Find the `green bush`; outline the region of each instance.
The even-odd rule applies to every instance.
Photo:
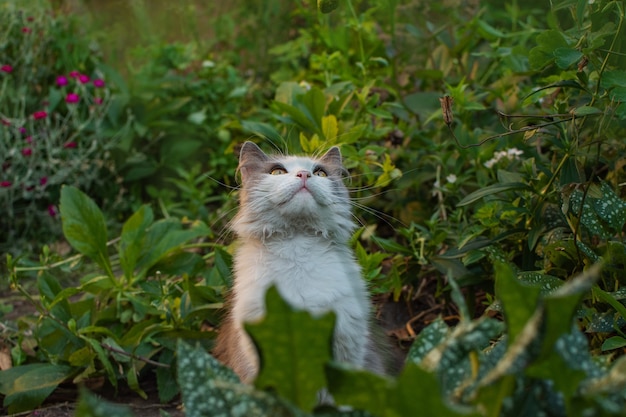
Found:
[[[14,2],[7,2],[0,9],[3,36],[0,42],[0,60],[2,67],[0,74],[0,118],[0,227],[3,231],[0,241],[0,249],[17,253],[35,240],[41,243],[51,241],[60,236],[60,223],[58,219],[58,203],[59,191],[62,184],[72,184],[86,191],[98,190],[97,195],[103,200],[116,197],[116,189],[110,152],[119,139],[119,128],[111,118],[116,102],[114,86],[105,76],[97,49],[80,35],[79,22],[73,19],[54,17],[45,7],[35,8],[30,12],[18,9]]]
[[[109,240],[104,218],[85,195],[70,187],[63,188],[61,209],[66,240],[81,254],[63,259],[45,249],[39,263],[9,257],[12,286],[37,307],[39,320],[21,319],[9,336],[15,368],[0,374],[0,389],[11,412],[39,404],[61,381],[105,374],[110,386],[128,385],[140,394],[144,376],[155,369],[162,401],[170,399],[180,390],[189,415],[210,415],[209,405],[229,414],[270,415],[388,415],[623,415],[625,396],[623,377],[626,315],[623,269],[626,262],[624,231],[626,220],[624,137],[626,132],[624,3],[616,0],[537,2],[417,2],[347,0],[312,3],[267,1],[256,5],[263,13],[257,21],[243,21],[239,38],[219,38],[227,47],[206,52],[199,44],[163,43],[134,49],[136,61],[143,61],[120,86],[125,98],[109,106],[112,126],[127,126],[110,152],[135,214],[123,224],[119,239]],[[218,323],[223,292],[229,284],[229,248],[211,242],[218,239],[209,224],[221,221],[234,206],[235,145],[253,136],[281,150],[312,153],[339,144],[351,174],[349,185],[361,227],[351,242],[373,292],[392,294],[395,300],[409,303],[432,287],[427,298],[458,313],[458,324],[439,319],[422,330],[411,348],[405,370],[393,380],[323,363],[329,352],[293,346],[297,355],[311,359],[302,370],[280,361],[268,363],[254,387],[240,385],[235,377],[206,354],[214,335],[201,331],[203,321]],[[273,314],[313,333],[328,333],[324,323],[289,311],[270,292],[268,320],[251,334],[283,333]],[[357,410],[313,410],[315,392],[327,385],[337,402]],[[292,16],[292,28],[263,28],[276,15]],[[65,288],[57,282],[70,273],[82,277],[78,286]],[[272,357],[272,338],[256,336],[263,354]],[[165,220],[154,221],[153,210],[139,203],[156,200]],[[89,411],[94,398],[85,393],[80,408]],[[57,106],[71,116],[73,107],[59,99]],[[270,31],[258,44],[248,35]],[[48,69],[51,92],[57,72]],[[17,73],[4,71],[3,86]],[[240,10],[233,10],[222,24],[227,25]],[[79,71],[97,76],[98,66]],[[255,68],[252,57],[268,57]],[[27,290],[35,280],[38,298]],[[15,378],[32,384],[24,390]],[[178,385],[170,384],[177,368]]]

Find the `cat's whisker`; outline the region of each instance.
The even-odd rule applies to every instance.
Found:
[[[358,203],[353,201],[351,205],[375,217],[386,224],[392,228],[397,227],[391,222],[394,222],[406,228],[408,226],[399,219],[395,217],[378,210],[372,208]]]
[[[206,173],[202,173],[201,176],[209,179],[215,183],[232,191],[238,190],[242,187],[240,186],[235,186],[227,184],[213,177]]]

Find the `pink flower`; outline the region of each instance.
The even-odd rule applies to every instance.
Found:
[[[24,127],[20,127],[19,130],[22,135],[26,134],[27,132],[26,128]]]
[[[68,149],[71,148],[75,148],[77,147],[77,143],[72,141],[73,142],[68,142],[63,145],[63,147]]]
[[[0,183],[0,187],[4,188],[8,188],[12,186],[12,182],[10,181],[1,181]]]
[[[48,214],[52,217],[56,217],[57,213],[56,207],[52,204],[50,204],[47,209],[48,210]]]
[[[2,124],[2,125],[6,126],[10,126],[11,124],[11,122],[10,121],[5,119],[1,119],[0,121]]]
[[[11,73],[13,71],[13,67],[11,65],[5,64],[0,67],[0,71],[8,73]]]
[[[27,157],[32,155],[32,148],[28,148],[30,147],[26,148],[23,148],[21,152],[22,154],[22,155]]]
[[[74,93],[68,93],[65,99],[66,103],[78,103],[80,99],[79,95]]]
[[[30,144],[34,141],[33,140],[32,136],[28,136],[24,139],[26,143]]]
[[[56,84],[59,86],[64,86],[68,84],[68,81],[66,77],[62,75],[60,76],[58,76],[56,80]]]
[[[79,81],[83,84],[88,83],[90,79],[89,76],[82,74],[81,73],[78,77]]]
[[[95,103],[99,105],[101,105],[103,103],[103,99],[100,97],[95,97],[94,100]]]
[[[40,178],[39,184],[41,185],[39,186],[45,186],[47,184],[48,180],[46,176],[43,176],[45,177]]]
[[[37,111],[33,113],[33,118],[36,120],[42,119],[47,117],[47,112],[45,111]]]
[[[32,29],[27,27],[24,27],[21,29],[23,33],[31,33],[32,31]]]
[[[93,85],[97,88],[101,88],[105,87],[105,83],[104,80],[100,79],[96,79],[94,80],[93,81]]]
[[[74,78],[78,78],[80,75],[81,74],[77,71],[71,71],[69,74],[70,77]]]

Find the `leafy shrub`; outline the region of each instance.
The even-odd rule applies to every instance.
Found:
[[[108,80],[103,79],[99,58],[90,45],[79,36],[78,22],[53,16],[44,8],[35,9],[32,14],[19,10],[13,2],[8,2],[0,11],[4,36],[0,44],[1,79],[0,126],[0,228],[5,231],[0,239],[0,248],[15,251],[35,238],[44,243],[60,236],[60,224],[57,217],[59,190],[62,184],[73,184],[87,191],[99,188],[101,197],[115,195],[112,167],[109,152],[120,137],[112,130],[111,111],[114,93]]]
[[[152,209],[144,205],[125,222],[117,245],[117,255],[111,258],[104,217],[94,202],[76,188],[63,187],[60,210],[65,238],[81,255],[58,261],[45,248],[41,266],[22,266],[9,256],[8,263],[11,273],[11,285],[32,302],[39,315],[38,320],[31,324],[25,316],[19,326],[32,327],[33,333],[15,333],[11,353],[14,367],[0,373],[0,392],[5,395],[4,404],[11,413],[31,409],[37,406],[65,379],[81,382],[103,373],[111,387],[118,388],[120,378],[141,396],[145,396],[140,384],[140,374],[156,371],[160,399],[169,402],[179,391],[173,382],[175,345],[178,338],[199,341],[208,349],[211,333],[199,331],[202,321],[215,322],[221,302],[221,289],[228,278],[228,267],[213,271],[205,269],[205,259],[193,250],[213,244],[198,241],[212,233],[201,221],[186,225],[174,218],[154,221]],[[78,272],[84,256],[94,263],[76,285],[64,289],[59,283],[59,275]],[[38,298],[32,297],[23,285],[26,277],[36,271]],[[218,264],[223,265],[230,257],[218,248],[212,255]]]
[[[497,295],[505,315],[505,323],[487,316],[472,321],[457,286],[453,291],[462,312],[462,322],[452,330],[440,318],[426,328],[413,344],[403,371],[396,378],[382,377],[342,364],[329,362],[334,319],[332,315],[315,318],[304,312],[293,311],[273,288],[266,295],[267,314],[264,322],[246,326],[262,354],[261,370],[253,386],[243,385],[232,371],[219,363],[200,346],[193,347],[184,342],[177,344],[178,378],[187,415],[195,417],[216,415],[239,416],[264,416],[275,415],[298,416],[387,416],[428,415],[448,416],[547,415],[552,416],[623,415],[626,393],[622,375],[624,359],[608,367],[594,361],[588,349],[586,339],[573,324],[580,301],[598,277],[598,265],[551,294],[541,295],[539,286],[521,283],[507,264],[498,263],[496,274]],[[347,406],[340,409],[329,407],[313,408],[318,399],[318,391],[326,385],[336,404]],[[286,344],[295,355],[283,355]],[[90,397],[84,394],[86,407]],[[276,337],[282,338],[283,343],[276,343]]]
[[[220,182],[229,184],[236,165],[236,158],[232,157],[232,138],[227,127],[244,111],[249,86],[238,72],[226,62],[213,61],[194,48],[180,44],[164,44],[138,50],[134,53],[144,57],[146,63],[131,75],[129,108],[132,119],[132,133],[121,142],[115,151],[116,167],[135,201],[157,201],[164,214],[182,217],[199,218],[205,221],[210,221],[213,209],[225,203],[224,193],[219,189]]]

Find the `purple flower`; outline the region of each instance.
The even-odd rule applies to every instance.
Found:
[[[105,87],[105,83],[104,80],[100,79],[96,79],[94,80],[93,81],[93,85],[97,88],[101,88]]]
[[[33,140],[32,136],[28,136],[24,139],[26,143],[30,144],[34,141]]]
[[[68,80],[65,76],[61,75],[62,76],[58,76],[56,80],[56,84],[59,86],[64,86],[68,84]]]
[[[1,181],[0,183],[0,187],[4,188],[8,188],[11,187],[12,183],[11,181]]]
[[[47,209],[48,210],[48,214],[52,217],[56,217],[57,213],[56,207],[52,204],[50,204]]]
[[[94,100],[95,103],[99,105],[101,105],[103,103],[103,99],[100,97],[95,97]]]
[[[32,29],[27,27],[24,27],[21,29],[23,33],[31,33],[32,31]]]
[[[80,99],[79,95],[75,93],[68,93],[65,99],[66,103],[78,103]]]
[[[13,71],[13,67],[12,66],[7,64],[8,65],[3,65],[0,67],[0,71],[7,73],[11,73]]]
[[[31,156],[32,154],[32,148],[28,147],[29,148],[23,148],[21,152],[23,156]]]
[[[20,127],[19,130],[19,132],[23,135],[27,133],[27,131],[25,127]]]
[[[90,79],[89,76],[82,74],[81,73],[78,77],[79,81],[83,84],[88,83]]]
[[[63,145],[64,148],[68,149],[72,148],[76,148],[77,147],[77,143],[72,141],[70,142],[68,142]]]
[[[45,111],[37,111],[33,113],[33,118],[36,120],[42,119],[47,117],[47,112]]]
[[[74,70],[69,73],[69,76],[72,78],[77,78],[81,75],[80,74],[79,72]]]
[[[40,186],[45,186],[47,184],[48,180],[49,179],[45,176],[39,179],[41,180],[39,182]]]

